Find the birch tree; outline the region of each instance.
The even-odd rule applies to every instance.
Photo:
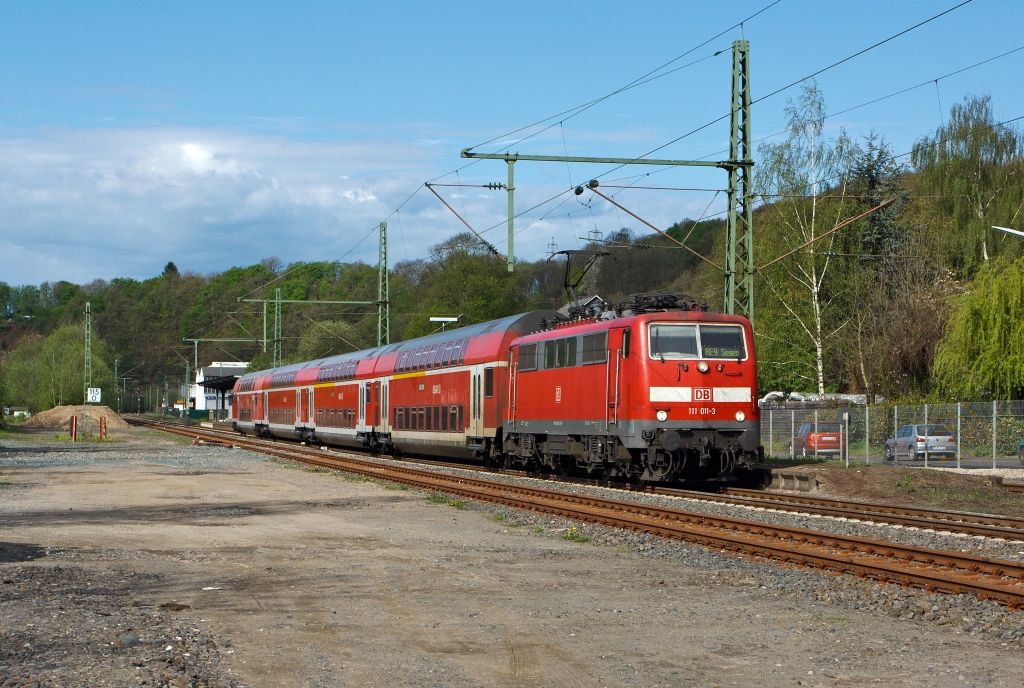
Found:
[[[851,207],[844,197],[853,146],[843,130],[835,139],[826,138],[824,129],[826,113],[824,97],[815,83],[804,85],[798,98],[785,107],[788,136],[784,142],[762,144],[759,148],[760,161],[756,169],[755,188],[769,208],[760,215],[760,235],[774,234],[772,243],[780,255],[794,249],[793,254],[761,274],[771,293],[800,332],[799,341],[775,342],[790,354],[781,363],[793,368],[793,374],[813,384],[819,394],[825,394],[827,345],[843,326],[842,317],[837,324],[830,311],[836,291],[829,282],[835,234],[809,245],[845,219]],[[763,337],[771,339],[772,333],[760,332]]]

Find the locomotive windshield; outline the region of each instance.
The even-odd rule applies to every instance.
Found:
[[[742,359],[745,355],[742,328],[734,326],[722,326],[700,325],[700,338],[704,358],[719,358]]]
[[[698,354],[697,333],[696,325],[666,324],[652,324],[649,329],[650,354],[652,358],[672,359],[687,358],[697,358]]]
[[[652,359],[675,359],[716,358],[741,359],[746,358],[742,327],[727,325],[707,325],[655,323],[649,326],[649,354]]]

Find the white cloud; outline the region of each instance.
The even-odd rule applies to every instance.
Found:
[[[274,254],[286,261],[376,259],[376,243],[370,233],[424,182],[458,165],[457,152],[418,146],[412,136],[407,143],[372,138],[310,143],[279,136],[240,135],[229,131],[197,129],[45,130],[16,136],[0,134],[0,280],[17,284],[63,279],[81,283],[120,276],[144,278],[158,274],[167,261],[204,273],[252,263]],[[417,193],[389,222],[392,260],[422,257],[430,246],[465,227],[430,193]],[[564,214],[580,207],[571,199],[545,221],[523,230],[515,240],[520,259],[542,258],[554,232],[559,245],[570,247],[593,226],[589,211],[574,216],[574,228]],[[504,194],[450,194],[468,222],[504,250],[506,201]],[[659,226],[702,211],[707,200],[652,195],[629,197],[629,207]],[[552,170],[525,167],[517,177],[516,207],[526,209],[565,189],[565,184],[546,177]],[[593,208],[599,228],[606,233],[616,230],[621,219],[604,203]],[[564,198],[515,220],[517,229],[525,228]],[[481,164],[473,181],[463,173],[462,183],[489,182],[496,170]],[[624,223],[640,232],[639,223]]]

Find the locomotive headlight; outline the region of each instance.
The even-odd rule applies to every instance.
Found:
[[[658,421],[663,422],[667,420],[668,416],[667,412],[663,410],[658,410],[656,416]]]
[[[709,364],[705,361],[700,361],[697,366],[699,372],[703,373],[707,373],[709,370]]]
[[[740,411],[736,412],[735,417],[737,421],[744,421],[746,417],[744,412],[743,411]]]

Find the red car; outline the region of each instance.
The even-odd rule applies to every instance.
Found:
[[[794,440],[794,453],[798,453],[805,458],[816,455],[837,455],[841,453],[842,447],[842,424],[837,422],[824,422],[820,421],[816,424],[812,421],[802,424]]]

